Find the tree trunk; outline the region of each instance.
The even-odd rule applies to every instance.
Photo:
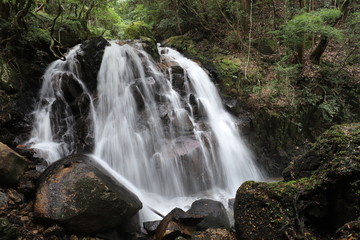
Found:
[[[321,36],[321,39],[317,46],[311,54],[310,59],[313,64],[319,65],[320,63],[321,56],[322,56],[326,49],[329,41],[328,37],[324,36]],[[345,0],[341,8],[341,15],[337,18],[332,26],[335,27],[340,20],[344,18],[347,14],[348,7],[351,0]]]
[[[303,64],[303,62],[304,56],[303,58],[304,52],[304,45],[302,42],[300,45],[299,43],[296,47],[296,50],[297,54],[296,59],[298,64]]]
[[[320,64],[320,60],[322,55],[325,51],[329,41],[328,37],[322,37],[320,41],[315,49],[311,54],[310,59],[312,63],[318,65]]]

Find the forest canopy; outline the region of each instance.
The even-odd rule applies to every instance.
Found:
[[[355,59],[359,57],[359,47],[356,40],[359,35],[359,3],[353,0],[342,0],[338,1],[324,0],[293,0],[289,1],[277,0],[229,0],[156,0],[152,1],[146,0],[3,0],[0,4],[1,23],[1,35],[0,44],[3,46],[20,36],[25,36],[42,41],[51,41],[52,49],[56,55],[62,55],[56,49],[62,45],[61,32],[78,32],[82,40],[94,36],[102,36],[109,39],[132,39],[144,36],[160,41],[172,36],[187,34],[197,39],[207,39],[216,43],[221,43],[231,49],[245,50],[248,44],[256,45],[256,39],[274,39],[288,50],[289,54],[293,54],[298,64],[303,64],[305,51],[311,49],[310,57],[313,63],[318,64],[322,55],[331,39],[344,42],[347,49]]]

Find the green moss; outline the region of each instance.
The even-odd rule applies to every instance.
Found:
[[[312,152],[313,150],[321,158],[324,166],[318,170],[318,175],[324,175],[329,177],[333,177],[335,175],[339,175],[345,176],[350,174],[353,172],[360,172],[360,123],[354,123],[352,124],[336,125],[331,128],[323,134],[313,146]]]
[[[240,81],[242,74],[243,76],[241,69],[241,60],[237,58],[231,58],[231,56],[220,56],[215,59],[216,65],[215,64],[219,77],[219,78],[223,84],[226,88],[235,86],[233,85],[237,83]]]
[[[276,41],[272,39],[267,38],[263,38],[261,39],[257,39],[253,41],[253,46],[261,53],[267,55],[275,54],[278,47],[279,47]]]
[[[202,61],[202,62],[206,62],[206,58],[200,53],[194,41],[189,38],[186,36],[180,35],[182,36],[174,36],[167,39],[163,42],[164,45],[175,48],[176,49],[186,55],[187,57]]]
[[[147,44],[146,45],[145,50],[151,55],[154,60],[159,61],[160,57],[158,51],[157,44],[155,40],[149,37],[143,36],[140,37],[141,41]]]

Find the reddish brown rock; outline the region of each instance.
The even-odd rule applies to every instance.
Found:
[[[60,224],[70,232],[87,233],[94,233],[106,231],[120,225],[135,215],[142,206],[142,204],[137,197],[122,185],[115,180],[90,157],[85,155],[72,155],[56,162],[47,169],[39,179],[39,184],[36,195],[35,208],[35,216],[40,219]]]
[[[0,142],[0,186],[7,187],[14,187],[18,184],[21,177],[24,173],[27,168],[29,161],[25,158],[15,152],[6,145]]]
[[[175,208],[163,219],[157,228],[155,232],[155,240],[171,240],[175,239],[180,236],[184,236],[188,237],[194,232],[198,223],[203,220],[203,217],[187,213],[182,210],[178,208]]]

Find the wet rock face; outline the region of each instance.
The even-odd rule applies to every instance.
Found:
[[[100,68],[105,47],[109,45],[109,44],[104,38],[100,37],[84,41],[81,46],[82,53],[78,55],[78,59],[80,63],[82,71],[82,77],[81,77],[90,91],[95,91],[97,86],[97,74]]]
[[[120,225],[124,222],[128,220],[142,208],[142,204],[135,195],[107,174],[106,170],[99,166],[91,157],[83,155],[72,155],[58,161],[49,167],[43,174],[40,179],[36,195],[35,208],[35,216],[39,219],[56,223],[59,223],[69,231],[81,233],[94,233],[108,230]]]
[[[0,186],[7,187],[12,187],[17,186],[19,182],[21,177],[24,173],[27,168],[29,161],[15,152],[6,145],[0,142]]]
[[[204,220],[200,222],[197,226],[198,231],[199,230],[204,230],[210,228],[225,228],[229,229],[230,227],[230,223],[227,215],[226,210],[222,203],[220,202],[208,199],[202,199],[196,201],[192,203],[191,208],[186,212],[188,213],[197,215],[205,217],[204,218]]]
[[[234,205],[235,227],[239,239],[290,239],[320,237],[327,239],[331,236],[335,236],[337,229],[347,223],[356,230],[356,224],[349,224],[360,216],[360,163],[359,159],[360,151],[360,123],[335,126],[323,134],[315,143],[312,149],[301,157],[295,159],[288,168],[284,176],[290,182],[266,183],[246,182],[238,189]],[[347,229],[340,229],[339,232]]]

